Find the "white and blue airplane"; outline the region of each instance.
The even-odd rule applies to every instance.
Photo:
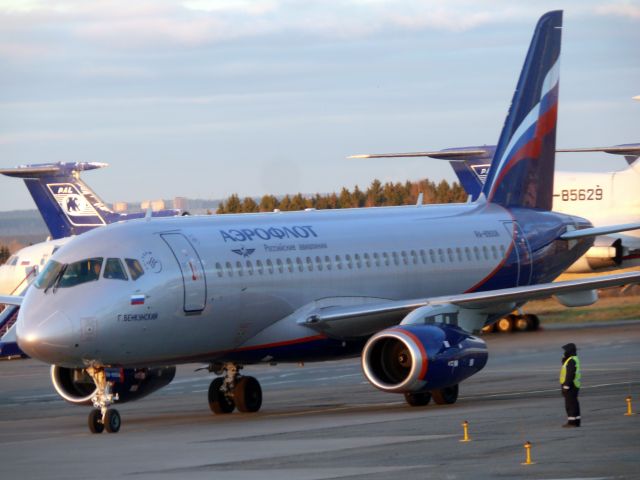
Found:
[[[585,219],[552,211],[562,11],[546,13],[538,22],[482,194],[476,202],[453,205],[393,207],[135,220],[106,226],[73,239],[55,253],[24,298],[5,297],[0,300],[22,304],[16,330],[19,346],[29,355],[52,365],[51,376],[56,390],[67,402],[94,406],[88,418],[91,432],[119,431],[122,419],[112,404],[138,398],[170,382],[179,363],[203,362],[220,375],[210,383],[208,403],[214,413],[255,412],[261,408],[262,392],[257,378],[241,375],[242,366],[262,362],[315,361],[360,355],[365,377],[381,391],[404,394],[409,405],[450,404],[457,400],[460,382],[484,368],[488,356],[485,342],[473,334],[530,299],[554,295],[568,306],[595,302],[597,288],[640,282],[640,272],[558,283],[551,282],[590,248],[596,235],[640,225],[595,228]]]

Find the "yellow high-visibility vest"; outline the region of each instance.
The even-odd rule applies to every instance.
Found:
[[[572,356],[567,359],[564,363],[561,369],[560,376],[560,384],[564,384],[566,377],[566,366],[571,359],[574,359],[576,367],[575,377],[573,383],[576,388],[581,388],[581,376],[580,361],[577,356]]]

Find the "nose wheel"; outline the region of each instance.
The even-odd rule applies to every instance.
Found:
[[[260,409],[262,402],[262,391],[259,382],[253,377],[240,375],[240,371],[243,367],[230,362],[224,364],[211,366],[210,369],[216,373],[223,373],[223,377],[217,377],[211,382],[208,393],[208,397],[210,409],[216,414],[228,414],[232,412],[236,409],[241,412],[250,413],[256,412]]]
[[[109,406],[117,399],[112,392],[112,382],[107,381],[104,368],[98,368],[92,367],[87,369],[87,373],[91,376],[97,388],[93,397],[91,398],[94,408],[90,413],[88,419],[89,430],[94,434],[101,433],[105,430],[109,433],[116,433],[120,430],[121,422],[121,418],[119,412],[115,409],[110,409]]]

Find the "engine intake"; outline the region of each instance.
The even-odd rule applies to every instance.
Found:
[[[118,395],[118,403],[124,403],[142,398],[166,386],[174,379],[176,369],[174,366],[162,367],[136,369],[107,369],[107,379],[113,382],[113,393]],[[91,399],[97,389],[90,375],[83,369],[72,369],[53,365],[50,372],[53,385],[57,393],[66,401],[78,405],[92,405]]]
[[[488,355],[484,341],[452,325],[407,325],[384,330],[371,337],[364,348],[362,356],[362,365],[365,376],[375,387],[386,392],[399,393],[416,392],[442,388],[457,384],[485,367]]]

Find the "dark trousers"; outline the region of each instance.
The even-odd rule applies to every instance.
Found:
[[[563,394],[565,401],[565,406],[567,414],[569,424],[579,426],[581,421],[580,410],[580,406],[578,400],[579,388],[572,386],[568,389],[563,389]]]

